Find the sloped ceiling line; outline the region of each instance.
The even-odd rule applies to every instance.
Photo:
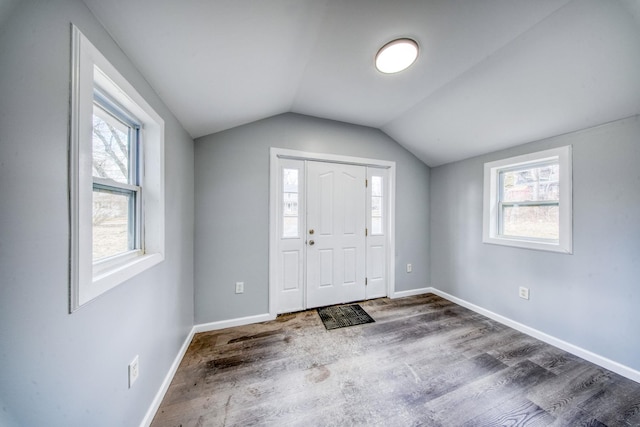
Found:
[[[568,5],[565,4],[552,11],[530,26],[526,28],[521,32],[505,42],[503,45],[497,47],[492,51],[488,53],[482,58],[460,73],[454,76],[449,80],[435,89],[413,104],[409,106],[399,114],[381,125],[381,129],[391,126],[398,118],[410,113],[433,97],[435,97],[441,92],[445,91],[460,80],[462,80],[484,64],[489,62],[502,51],[515,44],[530,33],[539,25],[557,13],[561,9]]]
[[[287,111],[381,129],[427,164],[434,166],[638,114],[640,107],[640,32],[637,20],[640,0],[333,0],[183,0],[179,2],[158,2],[154,0],[83,0],[194,139]],[[380,45],[401,34],[414,36],[421,45],[421,57],[407,72],[389,76],[382,75],[373,68],[373,58]]]

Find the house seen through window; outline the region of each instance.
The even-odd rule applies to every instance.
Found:
[[[484,164],[484,187],[483,242],[532,249],[569,253],[572,253],[572,192],[571,147],[567,146],[490,162]]]
[[[559,237],[559,165],[557,160],[546,164],[531,167],[529,166],[500,172],[500,234],[504,236],[521,237],[557,241]]]

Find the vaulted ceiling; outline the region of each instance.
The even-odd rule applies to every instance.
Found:
[[[582,129],[640,113],[640,0],[179,0],[83,0],[194,138],[288,111],[379,128],[431,167],[551,136]],[[405,72],[385,76],[374,69],[374,55],[383,44],[402,35],[416,39],[421,49],[417,62]]]

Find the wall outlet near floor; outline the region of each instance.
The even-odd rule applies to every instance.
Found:
[[[409,263],[406,265],[406,269],[407,273],[411,273],[412,271],[412,265],[413,264]]]
[[[236,282],[235,287],[235,293],[238,294],[244,293],[244,282]]]
[[[519,287],[519,297],[524,299],[529,300],[529,288],[523,287]]]
[[[131,388],[133,384],[137,379],[139,375],[139,357],[140,356],[136,355],[132,362],[128,365],[129,389],[130,388]]]

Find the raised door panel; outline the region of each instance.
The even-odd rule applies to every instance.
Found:
[[[282,256],[282,274],[283,278],[282,283],[282,291],[301,291],[301,284],[299,279],[301,255],[299,250],[291,250],[289,251],[283,251]]]
[[[318,211],[313,213],[317,218],[317,230],[316,235],[327,236],[332,236],[334,232],[334,173],[330,171],[317,176],[317,194],[315,194],[311,197],[317,198],[312,205],[314,209]]]

